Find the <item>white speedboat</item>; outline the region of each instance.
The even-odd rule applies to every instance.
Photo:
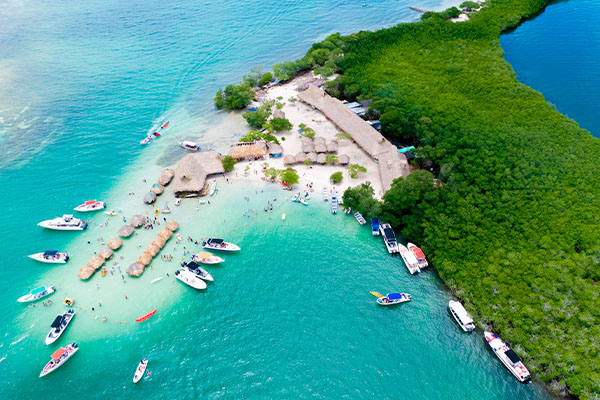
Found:
[[[216,193],[216,190],[217,182],[215,178],[210,184],[209,189],[209,195],[212,196]]]
[[[211,249],[217,251],[224,251],[228,252],[239,251],[240,247],[234,244],[226,242],[222,239],[218,238],[210,238],[206,241],[203,241],[202,244],[203,248],[207,249]]]
[[[402,258],[406,266],[411,274],[415,274],[416,273],[421,272],[417,259],[414,254],[410,251],[402,244],[398,244],[399,251]]]
[[[462,329],[466,332],[472,332],[475,328],[474,322],[471,317],[467,312],[463,305],[459,301],[449,300],[449,308],[451,313],[456,321]]]
[[[216,256],[208,252],[200,252],[193,257],[193,261],[194,261],[198,263],[209,264],[217,264],[221,263],[225,261],[223,258]]]
[[[106,203],[102,201],[90,200],[92,201],[86,201],[82,204],[74,208],[75,211],[82,212],[88,212],[101,210],[105,208],[106,207]]]
[[[175,206],[179,206],[181,203],[181,199],[177,198],[179,199],[176,199],[175,204]]]
[[[490,332],[484,331],[484,337],[496,355],[520,382],[527,382],[532,378],[529,372],[518,355],[505,343],[496,335]]]
[[[148,362],[149,361],[145,358],[140,361],[140,362],[134,374],[133,380],[133,384],[139,382],[143,376],[147,367]]]
[[[357,211],[353,213],[354,216],[361,226],[362,225],[366,224],[366,221],[360,212]]]
[[[57,369],[61,366],[79,350],[78,346],[75,342],[71,344],[66,346],[59,349],[51,355],[51,359],[45,366],[40,374],[40,378],[52,372]]]
[[[390,293],[385,296],[380,297],[376,300],[377,304],[385,306],[393,305],[410,301],[413,297],[409,294],[405,293]]]
[[[304,199],[302,198],[298,198],[298,202],[306,206],[308,206],[308,202]]]
[[[51,325],[51,329],[47,336],[45,340],[46,345],[49,345],[53,343],[60,337],[71,321],[75,314],[74,309],[69,309],[62,314],[63,315],[58,315],[55,319]]]
[[[337,198],[338,194],[336,189],[332,192],[331,201],[331,210],[333,215],[337,214],[338,210],[338,203]]]
[[[207,289],[207,284],[203,280],[199,278],[187,269],[182,269],[175,272],[176,278],[185,284],[193,288],[198,289]]]
[[[200,150],[200,146],[196,143],[191,141],[180,141],[179,144],[179,146],[187,150],[194,151],[198,151]]]
[[[323,201],[327,202],[328,200],[328,192],[327,187],[323,187],[322,193]]]
[[[57,263],[62,264],[66,263],[69,259],[68,252],[61,253],[55,250],[48,250],[41,253],[37,253],[29,255],[28,257],[37,261],[45,263]]]
[[[210,281],[210,282],[214,281],[213,277],[205,270],[204,269],[200,267],[200,265],[193,261],[188,263],[185,263],[181,266],[191,272],[197,277],[205,281]]]
[[[17,301],[23,303],[29,302],[33,302],[48,296],[52,294],[57,290],[54,286],[47,287],[43,286],[32,290],[30,293],[19,298]]]
[[[75,218],[71,215],[62,215],[64,216],[50,220],[42,221],[37,225],[45,228],[55,230],[68,230],[73,231],[78,230],[82,230],[86,229],[88,224],[83,220]]]
[[[420,268],[422,269],[427,267],[428,263],[424,254],[422,250],[418,247],[412,243],[407,243],[407,248],[414,254],[417,259]]]
[[[399,249],[394,231],[389,223],[383,223],[379,225],[379,230],[381,234],[387,249],[390,254],[394,254],[399,252]]]

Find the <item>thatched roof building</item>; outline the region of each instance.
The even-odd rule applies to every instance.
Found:
[[[296,162],[301,163],[303,163],[306,159],[306,153],[302,152],[298,152],[295,156]]]
[[[164,186],[163,186],[158,183],[154,183],[150,190],[153,194],[160,195],[164,192]]]
[[[157,180],[160,185],[167,186],[171,181],[174,176],[174,170],[169,168],[165,168],[161,173],[161,177]]]
[[[234,158],[238,160],[245,159],[253,159],[263,157],[267,155],[268,153],[267,145],[265,141],[259,140],[261,141],[250,142],[252,143],[241,142],[231,145],[229,155]]]
[[[316,162],[317,162],[317,154],[315,152],[311,152],[311,153],[306,154],[306,159],[310,159],[313,163]]]
[[[273,113],[273,118],[281,118],[285,119],[286,117],[285,113],[281,110],[275,110]]]
[[[113,249],[111,250],[116,250],[120,248],[123,242],[122,241],[120,238],[114,237],[109,240],[107,244],[108,248]]]
[[[349,155],[343,154],[338,157],[338,161],[340,165],[348,165],[350,161]]]
[[[90,267],[95,269],[96,270],[100,268],[104,263],[105,262],[104,258],[101,257],[96,255],[97,256],[94,256],[89,260],[87,265]]]
[[[86,265],[82,267],[81,267],[78,273],[78,277],[81,279],[86,280],[88,279],[94,274],[95,270],[95,269]]]
[[[326,142],[325,138],[320,136],[316,136],[313,140],[313,141],[315,145],[320,143],[325,144]]]
[[[330,153],[336,153],[338,150],[338,142],[334,140],[334,141],[329,142],[327,145],[327,152]]]
[[[304,137],[301,139],[302,147],[302,152],[307,153],[313,152],[315,150],[314,148],[314,144],[313,140],[309,138]]]
[[[135,262],[128,267],[126,271],[130,276],[134,276],[138,277],[142,274],[144,270],[144,266]]]
[[[113,256],[113,252],[111,249],[107,248],[103,248],[97,255],[105,260],[109,259]]]
[[[284,162],[283,160],[284,165],[292,165],[297,163],[297,162],[296,158],[292,155],[289,154],[284,157]]]
[[[157,197],[155,193],[151,192],[149,192],[145,194],[143,199],[144,203],[151,204],[155,202]]]
[[[322,153],[319,153],[317,156],[317,163],[320,164],[325,164],[326,162],[326,154]]]
[[[283,154],[283,147],[277,144],[270,144],[269,147],[269,155],[272,157],[281,157]]]
[[[219,154],[215,152],[205,152],[199,153],[189,154],[185,156],[178,162],[172,184],[174,193],[176,197],[197,196],[203,191],[205,184],[206,178],[210,175],[224,172],[224,170]]]
[[[172,232],[174,232],[179,229],[179,224],[175,221],[169,221],[166,225],[166,229]]]
[[[124,225],[117,232],[120,237],[128,237],[132,235],[134,231],[134,229],[132,226],[128,225]]]
[[[137,228],[143,225],[144,225],[146,219],[145,218],[145,217],[139,214],[136,214],[129,218],[128,223],[131,226],[135,228]]]
[[[315,143],[315,151],[318,153],[326,153],[327,151],[327,147],[325,143],[326,142],[317,142],[319,143]]]

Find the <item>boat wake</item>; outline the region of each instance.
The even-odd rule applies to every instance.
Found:
[[[30,335],[25,335],[15,341],[10,344],[12,345],[10,346],[15,345],[19,343],[28,337]]]

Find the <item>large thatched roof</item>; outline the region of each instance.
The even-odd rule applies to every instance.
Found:
[[[379,155],[379,168],[381,177],[382,185],[384,192],[388,191],[391,187],[393,180],[401,176],[407,177],[410,172],[406,156],[395,149]]]
[[[176,197],[182,197],[188,195],[198,195],[204,188],[207,175],[225,172],[221,160],[218,153],[214,152],[204,152],[202,153],[195,153],[184,156],[177,165],[172,183],[174,193]]]
[[[241,142],[231,145],[229,155],[234,158],[239,160],[242,159],[249,159],[258,157],[262,157],[268,154],[267,145],[265,141],[256,141],[251,143]]]
[[[284,165],[291,165],[296,163],[297,162],[296,158],[292,155],[288,154],[289,155],[285,155],[284,160]]]

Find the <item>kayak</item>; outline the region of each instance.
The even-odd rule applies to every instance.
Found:
[[[379,298],[384,297],[384,295],[378,292],[374,291],[370,291],[370,294]]]
[[[117,215],[117,211],[116,213],[113,209],[112,211],[105,211],[105,214],[111,216],[115,216]]]
[[[157,309],[155,309],[152,311],[147,313],[136,319],[136,322],[140,323],[148,319],[154,315],[156,313]]]
[[[147,367],[148,361],[145,357],[139,363],[133,378],[133,383],[137,383],[142,378]]]

